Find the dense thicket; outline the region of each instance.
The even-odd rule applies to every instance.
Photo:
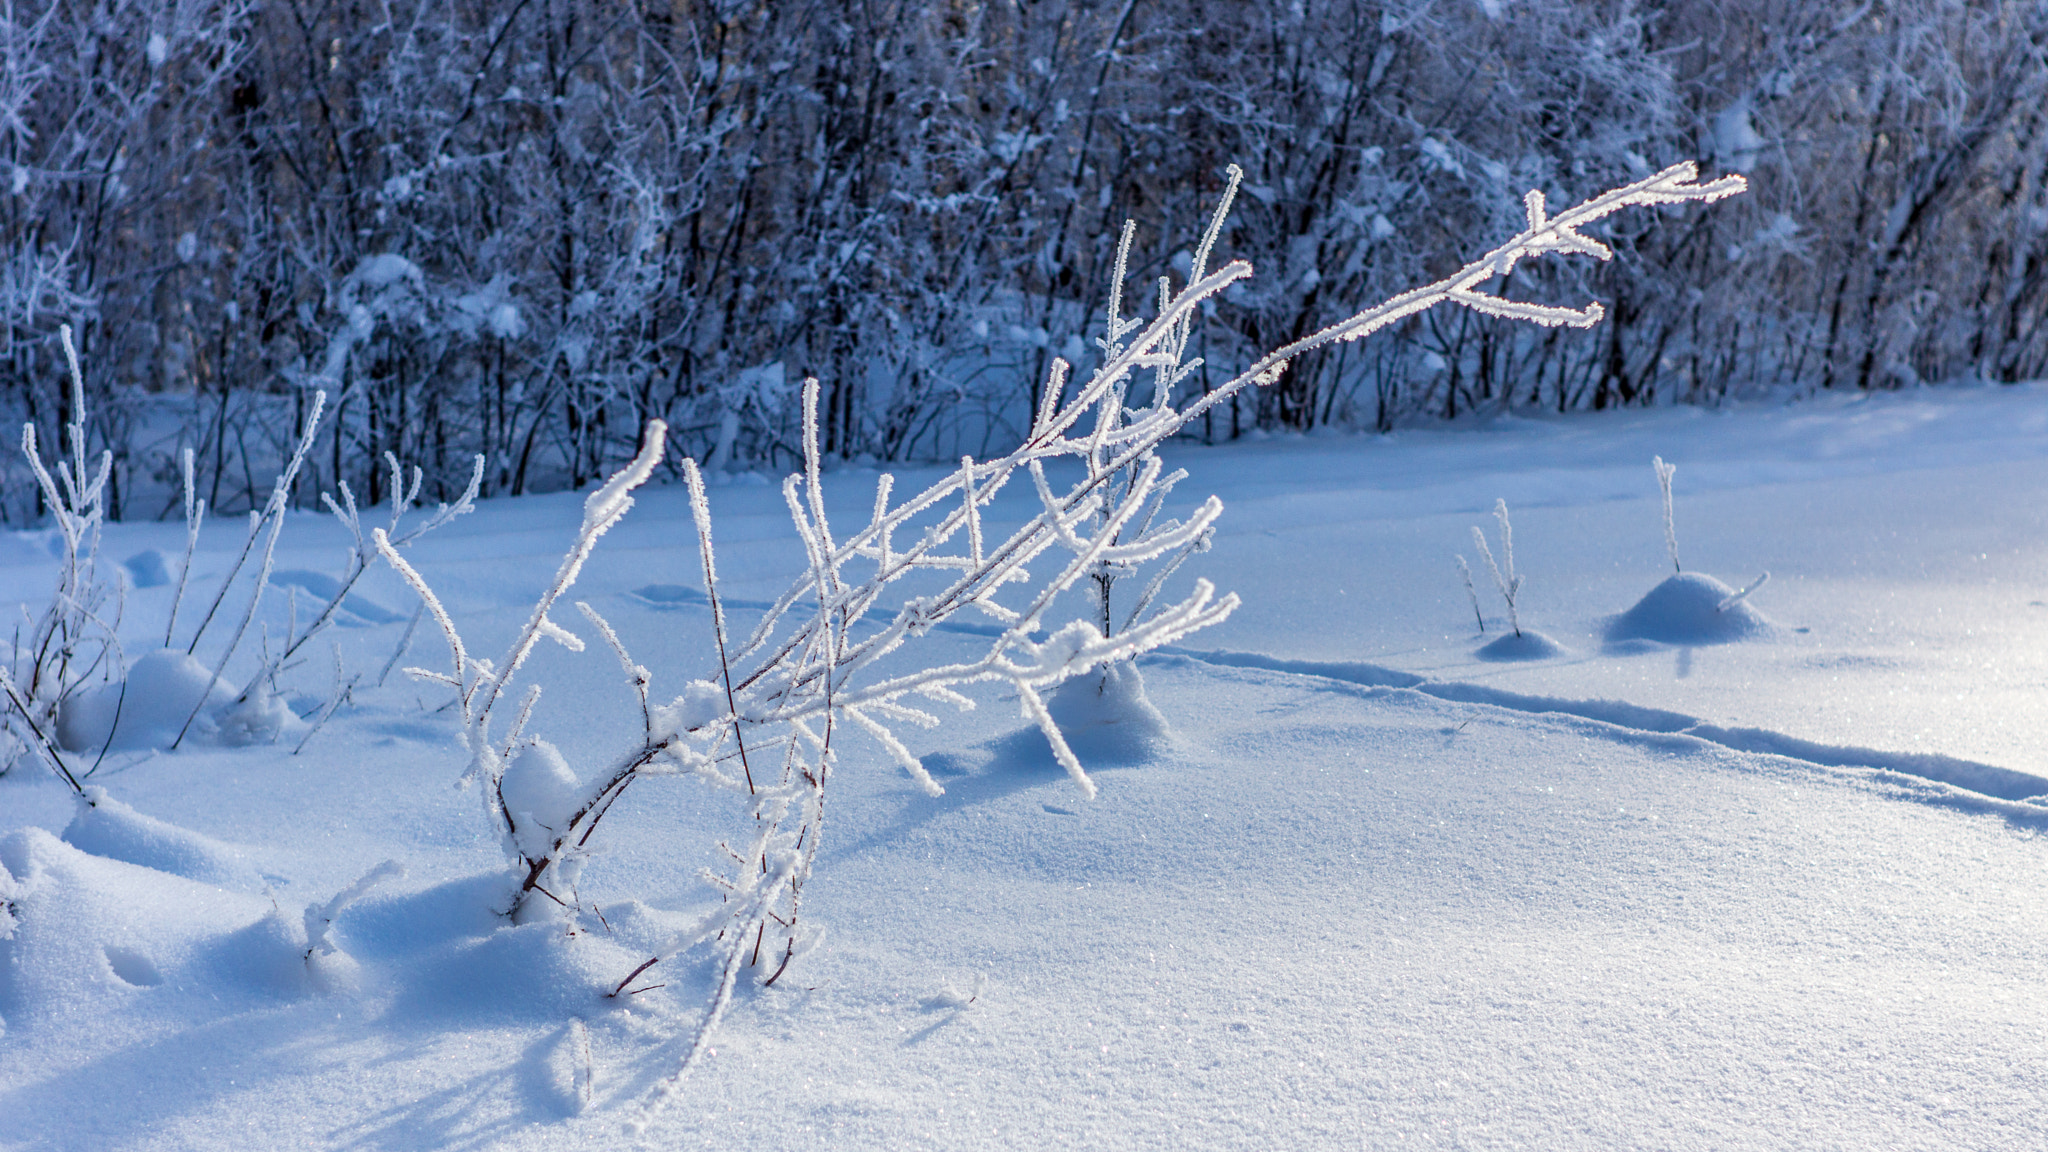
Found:
[[[1211,417],[1202,436],[1336,423],[1376,427],[1486,407],[1601,408],[1788,390],[2047,375],[2048,7],[2035,0],[1005,0],[666,0],[53,0],[0,11],[0,416],[54,433],[67,414],[53,334],[67,320],[83,332],[97,442],[116,452],[116,510],[155,516],[176,450],[198,450],[202,495],[226,510],[260,495],[312,388],[327,388],[334,414],[304,485],[382,496],[378,456],[390,450],[452,487],[487,453],[489,493],[586,483],[631,455],[645,417],[665,416],[677,446],[719,468],[792,459],[795,391],[806,373],[824,381],[826,450],[845,458],[955,458],[1014,441],[1053,354],[1087,363],[1120,222],[1139,221],[1137,284],[1177,272],[1232,160],[1249,174],[1224,252],[1253,260],[1259,276],[1205,319],[1198,348],[1218,369],[1450,268],[1517,230],[1525,188],[1564,204],[1682,158],[1749,173],[1755,192],[1712,213],[1629,216],[1607,233],[1618,259],[1591,271],[1560,261],[1518,272],[1509,294],[1610,308],[1598,330],[1534,332],[1457,310],[1298,364],[1279,385]],[[0,471],[0,516],[33,516],[33,487]]]

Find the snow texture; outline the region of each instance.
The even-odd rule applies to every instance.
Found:
[[[258,893],[266,885],[238,849],[138,812],[108,795],[103,787],[87,786],[70,823],[62,831],[63,842],[93,855],[224,888]]]

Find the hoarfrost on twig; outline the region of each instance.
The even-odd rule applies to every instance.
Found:
[[[1669,556],[1676,573],[1682,573],[1676,541],[1672,490],[1672,481],[1676,465],[1666,463],[1660,456],[1653,456],[1653,466],[1659,483],[1662,501],[1663,528]]]
[[[1744,600],[1767,582],[1771,575],[1766,569],[1758,578],[1748,585],[1722,599],[1717,605],[1716,612],[1724,612]]]
[[[1498,565],[1482,530],[1476,526],[1471,527],[1472,540],[1506,604],[1512,631],[1520,637],[1516,600],[1522,579],[1514,570],[1514,562],[1511,525],[1504,499],[1496,499],[1495,515],[1501,536],[1501,561]]]
[[[1241,173],[1235,168],[1180,291],[1163,284],[1150,320],[1120,315],[1134,228],[1122,232],[1095,372],[1071,389],[1065,359],[1053,358],[1028,437],[1004,456],[961,465],[894,507],[890,479],[880,482],[868,523],[839,538],[826,518],[816,380],[803,385],[802,468],[783,483],[784,503],[807,559],[802,574],[765,610],[744,642],[728,637],[711,540],[711,516],[696,466],[684,462],[717,641],[718,681],[695,681],[668,705],[646,705],[642,746],[586,777],[574,810],[549,837],[514,836],[513,817],[495,797],[505,754],[489,735],[491,713],[541,635],[568,636],[547,615],[659,460],[665,425],[649,422],[640,455],[587,500],[583,525],[520,636],[496,665],[469,657],[452,620],[420,575],[376,532],[376,547],[415,589],[449,641],[451,672],[419,674],[455,686],[472,759],[465,777],[485,784],[486,806],[521,877],[515,915],[537,893],[574,910],[550,885],[575,868],[602,816],[639,775],[680,771],[744,796],[747,837],[720,843],[728,866],[705,874],[722,899],[618,982],[612,995],[632,995],[637,977],[698,945],[711,945],[717,975],[677,1065],[649,1094],[631,1127],[642,1129],[705,1052],[744,971],[771,986],[818,937],[802,906],[822,837],[827,786],[839,763],[838,736],[849,724],[877,741],[930,794],[942,791],[889,726],[936,720],[905,701],[912,694],[971,707],[961,687],[991,683],[1012,692],[1079,789],[1092,797],[1095,785],[1047,710],[1044,694],[1069,679],[1132,658],[1226,618],[1239,602],[1199,578],[1185,597],[1154,608],[1164,577],[1150,582],[1116,632],[1107,592],[1114,581],[1148,563],[1181,560],[1205,546],[1223,506],[1211,496],[1180,518],[1160,520],[1166,495],[1183,474],[1164,473],[1155,451],[1170,436],[1243,389],[1276,382],[1294,356],[1369,333],[1442,302],[1545,325],[1597,323],[1600,305],[1572,309],[1507,301],[1478,289],[1528,256],[1565,252],[1607,259],[1610,250],[1579,230],[1627,206],[1715,200],[1743,189],[1739,176],[1698,184],[1693,164],[1681,164],[1550,217],[1539,192],[1526,197],[1527,228],[1449,278],[1411,291],[1259,357],[1230,380],[1174,408],[1176,387],[1198,363],[1185,356],[1201,305],[1252,274],[1243,260],[1207,269]],[[978,656],[873,677],[878,661],[970,606],[1003,625]],[[1006,535],[991,532],[984,511],[1009,481],[1028,476],[1038,509]],[[1092,577],[1101,595],[1093,618],[1050,627],[1046,618],[1062,593]],[[1475,528],[1475,539],[1517,626],[1511,528],[1498,503],[1504,571]],[[1076,457],[1085,471],[1062,492],[1047,480],[1046,462]],[[1155,372],[1153,398],[1139,409],[1124,406],[1135,375]],[[887,606],[889,586],[917,573],[938,583]],[[644,675],[606,625],[591,613],[640,692]],[[738,762],[744,787],[724,766]]]

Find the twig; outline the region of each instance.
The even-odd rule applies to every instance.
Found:
[[[1484,619],[1477,601],[1476,593],[1469,566],[1462,554],[1456,556],[1456,560],[1462,582],[1468,596],[1480,633],[1485,633]]]
[[[1770,577],[1770,573],[1766,570],[1752,583],[1722,599],[1717,605],[1716,612],[1724,612],[1750,595],[1765,584]]]
[[[33,738],[32,742],[55,772],[79,797],[85,794],[78,780],[64,763],[55,745],[36,721],[26,702],[22,697],[10,673],[4,666],[0,666],[0,689],[4,691],[10,703],[26,723]]]
[[[1676,573],[1682,573],[1676,541],[1672,487],[1675,465],[1666,463],[1660,456],[1653,456],[1653,467],[1659,483],[1662,503],[1663,527],[1668,553]]]

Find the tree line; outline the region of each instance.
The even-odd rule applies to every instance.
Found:
[[[328,392],[330,418],[300,482],[306,498],[339,482],[383,500],[389,451],[452,496],[484,453],[487,495],[584,485],[632,457],[647,418],[668,420],[674,448],[716,470],[785,469],[800,453],[796,399],[806,375],[820,379],[823,450],[847,461],[902,461],[1000,453],[1022,435],[1054,355],[1090,369],[1123,221],[1137,221],[1125,313],[1147,309],[1162,276],[1177,285],[1233,161],[1247,178],[1219,251],[1258,270],[1200,320],[1190,390],[1229,376],[1248,357],[1452,269],[1519,230],[1524,190],[1563,204],[1687,158],[1750,177],[1753,193],[1709,214],[1641,213],[1610,225],[1611,263],[1547,262],[1495,287],[1515,298],[1608,306],[1599,329],[1537,331],[1459,309],[1303,359],[1276,384],[1211,411],[1195,433],[1208,440],[1329,425],[1368,428],[1503,409],[1564,411],[2048,375],[2048,6],[2025,0],[271,0],[50,0],[0,12],[0,415],[53,441],[71,402],[54,336],[63,322],[80,330],[95,446],[114,453],[113,509],[132,518],[166,510],[182,449],[195,451],[201,495],[220,511],[260,502],[315,389]],[[19,461],[0,462],[0,518],[23,523],[40,513]]]

